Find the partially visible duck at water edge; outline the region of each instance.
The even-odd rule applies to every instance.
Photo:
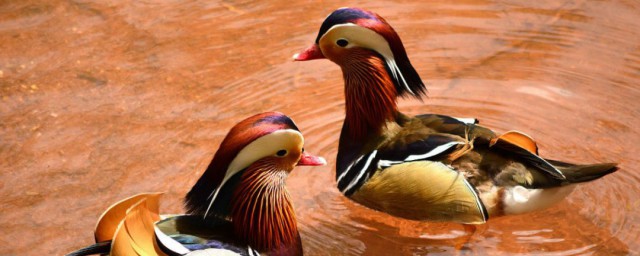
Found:
[[[277,112],[267,112],[247,118],[233,127],[222,142],[207,169],[185,197],[186,215],[159,216],[158,211],[159,193],[145,193],[128,198],[113,205],[102,215],[95,229],[96,244],[79,250],[68,255],[110,254],[116,255],[302,255],[302,248],[294,210],[289,193],[285,187],[285,179],[296,166],[306,165],[311,166],[326,165],[325,159],[304,152],[304,138],[292,120],[285,115]]]

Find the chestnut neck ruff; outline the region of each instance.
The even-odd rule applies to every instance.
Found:
[[[288,251],[289,247],[296,246],[299,240],[296,218],[290,196],[285,187],[285,180],[287,172],[278,168],[273,159],[265,158],[256,162],[246,169],[233,194],[231,214],[235,235],[245,241],[253,248],[259,251]]]
[[[354,49],[350,56],[341,64],[345,85],[346,114],[345,123],[349,137],[358,140],[364,139],[372,134],[378,135],[381,131],[386,121],[395,119],[397,115],[397,99],[398,93],[393,81],[387,71],[383,58],[372,53],[371,51],[362,49]]]

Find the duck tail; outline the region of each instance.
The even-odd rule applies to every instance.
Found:
[[[103,254],[107,254],[110,252],[111,246],[111,241],[106,241],[104,242],[100,242],[86,247],[75,251],[68,254],[65,256],[82,256],[86,255]]]
[[[614,172],[618,170],[617,163],[606,163],[590,164],[580,165],[574,164],[553,160],[546,160],[553,165],[564,174],[567,179],[570,183],[578,183],[591,181],[602,177],[606,175]]]

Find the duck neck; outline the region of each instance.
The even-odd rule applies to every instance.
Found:
[[[273,167],[275,165],[266,158],[253,164],[246,169],[236,189],[233,194],[231,214],[235,235],[254,249],[263,252],[278,251],[287,254],[296,254],[301,248],[295,215],[289,194],[285,187],[285,179],[288,173]]]
[[[346,115],[344,127],[349,137],[355,140],[362,140],[372,135],[379,135],[386,122],[390,120],[394,120],[397,115],[397,99],[398,93],[393,81],[386,69],[385,61],[380,57],[371,53],[371,51],[363,50],[353,52],[350,58],[345,58],[345,62],[341,63],[345,84]]]

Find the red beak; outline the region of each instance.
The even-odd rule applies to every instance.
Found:
[[[326,160],[322,157],[311,155],[305,152],[303,152],[301,157],[298,163],[297,162],[297,166],[320,166],[325,165],[327,164]]]
[[[316,59],[320,59],[325,58],[325,57],[317,44],[314,43],[314,44],[309,47],[303,51],[294,55],[293,57],[295,62],[296,61],[306,61]]]

